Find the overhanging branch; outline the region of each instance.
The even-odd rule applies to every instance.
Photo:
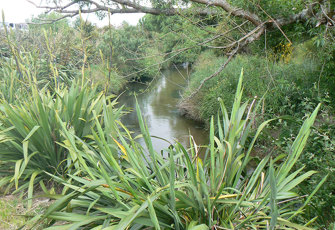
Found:
[[[96,0],[82,0],[78,1],[72,0],[67,4],[63,5],[54,4],[54,6],[46,5],[38,5],[30,0],[25,0],[40,8],[66,14],[70,17],[74,14],[78,15],[80,10],[83,13],[94,13],[100,11],[110,12],[111,14],[122,13],[146,13],[156,15],[165,15],[169,16],[181,14],[210,15],[220,15],[220,9],[233,16],[239,18],[246,20],[256,26],[266,23],[268,29],[277,29],[283,26],[294,23],[304,22],[316,15],[313,13],[318,3],[316,2],[305,7],[307,8],[300,12],[287,17],[271,18],[267,20],[262,20],[260,16],[254,13],[244,9],[238,8],[229,3],[225,0],[190,0],[190,2],[197,3],[206,7],[191,8],[178,8],[174,7],[168,8],[157,8],[149,6],[145,4],[140,4],[140,1],[130,0],[111,0],[109,6]],[[94,8],[84,9],[68,9],[79,3],[86,3],[94,6]],[[320,14],[327,15],[327,11]]]

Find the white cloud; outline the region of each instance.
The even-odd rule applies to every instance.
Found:
[[[44,12],[42,11],[44,10],[38,9],[35,7],[30,3],[25,0],[0,0],[0,9],[4,11],[5,15],[5,19],[7,22],[20,23],[25,22],[26,19],[30,19],[32,15],[38,16],[37,15]]]

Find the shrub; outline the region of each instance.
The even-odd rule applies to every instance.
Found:
[[[142,80],[154,78],[159,73],[160,67],[160,63],[162,60],[162,56],[158,55],[159,53],[155,46],[156,42],[148,38],[147,34],[138,26],[131,26],[125,23],[120,28],[116,29],[109,28],[103,33],[102,37],[103,41],[99,44],[99,48],[102,52],[104,56],[111,60],[112,67],[117,70],[120,75],[126,77],[127,80]]]
[[[209,31],[215,32],[212,28],[207,28],[204,30],[195,25],[198,23],[202,24],[204,19],[200,19],[196,17],[188,18],[186,21],[184,15],[168,16],[161,15],[159,16],[147,15],[142,18],[140,24],[153,38],[156,43],[156,47],[158,47],[160,52],[167,54],[169,54],[165,57],[166,61],[163,65],[164,68],[168,68],[173,63],[175,64],[192,63],[196,60],[199,55],[204,48],[197,44],[202,42],[212,35]],[[190,17],[190,15],[185,16]]]
[[[103,64],[99,64],[101,65],[93,65],[88,68],[85,72],[85,77],[91,81],[94,85],[96,85],[99,91],[104,91],[107,93],[116,93],[120,92],[127,82],[127,80],[123,77],[118,74],[115,69],[110,69],[110,70]]]
[[[309,193],[313,188],[324,176],[328,175],[328,181],[320,189],[316,195],[311,201],[311,203],[306,213],[307,218],[308,218],[316,214],[320,217],[317,220],[319,228],[330,229],[335,223],[335,199],[334,195],[335,187],[335,158],[334,154],[335,150],[335,140],[334,142],[335,129],[334,124],[330,124],[327,120],[323,124],[313,129],[311,133],[311,138],[313,141],[307,144],[305,152],[302,156],[297,168],[302,165],[305,166],[305,170],[317,170],[319,173],[313,176],[309,182],[310,183],[305,182],[300,185],[301,191]]]
[[[145,53],[143,58],[137,61],[139,64],[141,72],[137,73],[142,76],[142,79],[146,80],[154,78],[160,75],[161,63],[163,62],[163,58],[160,54],[158,50],[154,48],[146,48],[144,52]]]
[[[234,98],[233,93],[238,81],[238,71],[242,66],[245,70],[245,81],[244,96],[243,101],[256,96],[261,99],[265,94],[265,112],[269,114],[287,114],[291,115],[300,110],[303,99],[307,97],[317,102],[319,98],[317,96],[318,92],[313,89],[313,83],[318,79],[318,67],[313,60],[306,60],[302,63],[298,63],[292,62],[287,64],[279,62],[269,62],[261,56],[247,56],[239,55],[229,63],[225,69],[217,76],[207,82],[198,94],[196,100],[191,101],[197,109],[195,116],[200,118],[201,120],[208,121],[211,116],[215,114],[220,105],[215,98],[221,97],[229,107],[232,105]],[[225,62],[225,57],[216,57],[210,52],[206,52],[200,56],[195,66],[194,71],[191,76],[190,88],[184,94],[184,99],[197,88],[202,80],[218,69],[221,64]],[[297,105],[296,109],[289,105]]]
[[[303,171],[314,170],[318,171],[318,173],[312,176],[311,179],[300,184],[299,188],[302,193],[310,193],[323,177],[328,175],[327,183],[325,183],[315,195],[311,201],[304,215],[308,218],[314,217],[316,213],[318,217],[315,222],[318,229],[331,229],[335,222],[335,203],[333,191],[335,191],[335,160],[334,155],[335,147],[334,134],[335,136],[334,116],[329,107],[323,105],[320,114],[311,130],[310,139],[313,140],[306,144],[305,150],[295,168],[304,167]],[[278,149],[282,149],[286,146],[294,141],[295,136],[291,134],[293,130],[297,130],[299,125],[302,122],[299,118],[298,122],[291,123],[282,121],[280,124],[275,124],[275,128],[281,132],[281,134],[275,142],[277,143]],[[302,112],[308,114],[310,111],[310,107],[314,106],[314,103],[306,102]]]

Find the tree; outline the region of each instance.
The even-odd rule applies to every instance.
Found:
[[[304,25],[309,23],[313,27],[325,27],[325,31],[329,27],[335,27],[335,3],[331,0],[300,0],[294,1],[272,0],[250,0],[248,1],[240,0],[152,0],[149,2],[142,0],[69,0],[67,4],[62,5],[60,1],[56,1],[52,4],[38,5],[35,7],[47,9],[49,13],[53,11],[64,15],[60,18],[77,16],[80,13],[108,13],[112,14],[119,13],[145,13],[155,15],[160,15],[171,16],[178,15],[186,17],[189,16],[213,16],[222,19],[234,21],[236,27],[229,27],[210,37],[196,45],[202,46],[212,42],[234,31],[238,31],[238,35],[220,48],[224,51],[228,58],[217,71],[206,78],[190,96],[191,98],[201,89],[205,82],[219,74],[237,53],[241,52],[246,46],[261,38],[268,31],[279,31],[290,44],[291,40],[286,35],[286,27],[299,24]],[[189,50],[186,47],[183,51]]]

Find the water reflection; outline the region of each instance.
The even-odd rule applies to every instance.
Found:
[[[207,144],[208,138],[208,134],[204,129],[202,124],[185,118],[179,115],[177,105],[181,90],[186,85],[187,71],[178,69],[179,71],[175,70],[165,71],[162,76],[152,83],[152,85],[149,90],[144,93],[140,93],[141,91],[147,89],[146,85],[139,83],[131,83],[128,85],[128,89],[119,99],[120,104],[124,104],[126,107],[135,108],[135,103],[134,92],[136,92],[139,105],[143,116],[147,123],[150,134],[167,140],[172,143],[177,140],[185,146],[189,146],[189,133],[193,136],[198,146],[199,145]],[[140,133],[140,129],[137,120],[136,111],[133,111],[123,117],[122,122],[136,135]],[[152,140],[156,152],[166,148],[170,145],[169,143],[160,139],[154,138]],[[140,143],[143,144],[143,139]]]

